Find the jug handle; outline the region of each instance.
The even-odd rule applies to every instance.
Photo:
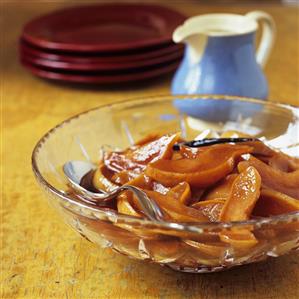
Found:
[[[256,53],[256,59],[259,65],[260,64],[262,68],[263,67],[264,67],[268,59],[273,46],[276,33],[276,28],[275,23],[272,17],[268,14],[262,11],[254,11],[247,13],[246,16],[257,21],[261,21],[262,23],[262,35],[261,40]]]

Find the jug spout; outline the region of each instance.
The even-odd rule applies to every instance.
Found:
[[[180,26],[174,31],[173,36],[173,40],[175,43],[179,43],[183,42],[188,46],[189,52],[189,57],[191,61],[192,64],[196,64],[199,63],[204,53],[207,44],[208,38],[208,37],[205,33],[199,32],[195,32],[194,28],[193,28],[187,25],[189,24],[185,24],[181,26]]]

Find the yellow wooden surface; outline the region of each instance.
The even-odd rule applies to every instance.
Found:
[[[44,199],[36,184],[31,170],[30,159],[32,149],[39,137],[57,123],[70,116],[98,105],[132,97],[165,93],[169,90],[170,77],[158,80],[149,84],[138,85],[120,90],[116,88],[112,90],[93,87],[92,89],[51,83],[32,76],[19,65],[17,55],[17,39],[23,24],[31,18],[52,9],[66,5],[61,2],[1,1],[1,99],[2,125],[1,168],[2,172],[1,191],[1,298],[246,298],[299,298],[299,254],[295,254],[252,265],[244,266],[227,272],[205,275],[198,275],[178,273],[160,266],[131,260],[110,251],[98,248],[80,237],[64,224]],[[200,6],[200,1],[169,1],[165,4],[171,4],[188,15],[219,11],[238,12],[243,13],[256,8],[262,9],[272,14],[277,23],[278,33],[274,50],[266,68],[266,72],[271,88],[270,99],[296,105],[299,100],[299,46],[298,42],[299,30],[298,8],[284,7],[267,3],[259,7],[251,5]],[[78,0],[68,4],[79,4]]]

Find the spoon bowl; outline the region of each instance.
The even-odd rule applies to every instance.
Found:
[[[63,170],[70,185],[73,189],[81,195],[80,197],[81,199],[83,195],[83,200],[92,203],[96,203],[100,205],[105,203],[113,199],[117,196],[122,192],[126,191],[130,191],[134,193],[140,204],[144,213],[150,220],[157,221],[163,221],[163,213],[157,204],[151,199],[147,195],[147,194],[135,186],[125,185],[118,188],[109,193],[103,190],[99,190],[99,192],[94,192],[86,189],[85,186],[82,186],[82,180],[87,174],[96,169],[95,165],[89,162],[83,161],[69,161],[63,165]]]

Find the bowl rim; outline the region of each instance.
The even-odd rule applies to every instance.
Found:
[[[245,102],[260,104],[265,107],[282,108],[295,112],[295,117],[299,119],[299,107],[291,105],[268,101],[247,97],[216,94],[195,94],[191,95],[183,94],[179,95],[164,94],[160,95],[156,95],[140,97],[136,97],[123,100],[119,100],[115,102],[107,104],[103,104],[74,115],[64,120],[46,132],[38,141],[33,149],[31,158],[32,168],[34,174],[39,184],[45,188],[65,203],[73,205],[80,209],[87,210],[96,218],[98,213],[109,218],[112,215],[110,211],[106,211],[75,200],[62,191],[57,189],[53,186],[44,178],[39,169],[36,159],[40,150],[49,137],[57,130],[72,121],[82,116],[94,111],[106,108],[116,107],[120,105],[129,105],[140,104],[140,101],[152,102],[165,101],[172,98],[179,99],[205,100],[209,99]],[[182,232],[182,231],[196,233],[200,233],[204,230],[225,229],[229,229],[235,227],[245,227],[250,226],[255,228],[259,228],[264,225],[276,224],[279,222],[286,223],[294,221],[299,221],[299,212],[293,212],[275,216],[268,217],[264,217],[242,221],[222,222],[198,222],[186,223],[168,222],[154,221],[142,218],[121,214],[116,211],[112,213],[117,220],[132,224],[137,223],[146,226],[150,225],[151,228],[165,229],[169,229]],[[87,215],[80,214],[85,217]]]

